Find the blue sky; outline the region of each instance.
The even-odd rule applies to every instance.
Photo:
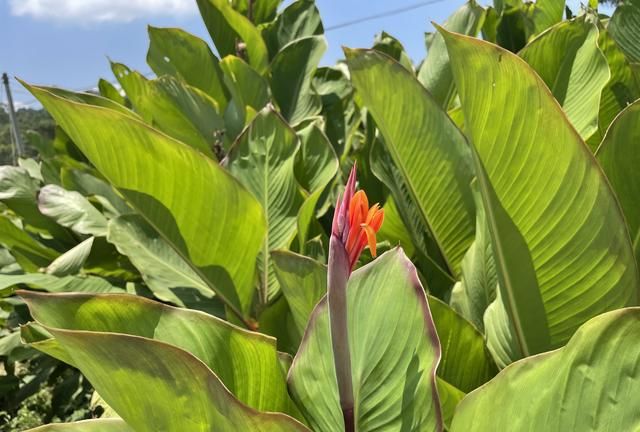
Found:
[[[60,86],[73,89],[85,89],[95,84],[100,77],[112,79],[107,57],[146,73],[149,69],[145,62],[148,41],[146,25],[173,27],[180,27],[209,41],[209,37],[195,7],[195,0],[0,0],[0,70],[34,83]],[[330,64],[342,56],[340,46],[361,47],[371,46],[375,34],[384,30],[398,38],[405,46],[412,59],[417,62],[425,56],[423,32],[433,30],[430,21],[441,22],[463,4],[465,0],[442,0],[411,11],[327,32],[329,47],[322,64]],[[326,27],[421,2],[418,0],[316,0]],[[13,80],[14,100],[21,106],[32,102],[34,98]],[[580,1],[568,1],[575,11]]]

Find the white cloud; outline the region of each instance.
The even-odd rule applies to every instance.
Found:
[[[196,0],[10,0],[11,13],[16,16],[30,16],[37,19],[59,21],[74,21],[79,23],[96,22],[127,22],[139,18],[154,16],[179,16],[189,15],[197,11]]]

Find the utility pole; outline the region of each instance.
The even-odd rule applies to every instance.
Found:
[[[9,84],[9,80],[7,74],[3,72],[2,79],[6,93],[7,94],[8,108],[11,125],[11,128],[13,135],[15,147],[14,151],[14,155],[17,154],[17,158],[14,156],[14,164],[16,164],[18,157],[19,159],[23,155],[21,139],[18,127],[11,93]]]

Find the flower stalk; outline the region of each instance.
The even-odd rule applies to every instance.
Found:
[[[356,192],[356,168],[354,164],[346,185],[342,199],[338,199],[335,210],[329,247],[327,296],[332,347],[340,402],[344,420],[345,432],[355,432],[354,401],[348,330],[347,284],[349,277],[363,250],[368,245],[374,257],[376,253],[376,234],[383,222],[383,210],[376,204],[369,209],[366,194],[362,191]]]

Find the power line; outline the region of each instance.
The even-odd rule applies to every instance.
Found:
[[[375,14],[332,25],[325,28],[325,33],[334,30],[351,26],[365,22],[383,18],[400,14],[413,10],[438,3],[444,2],[446,0],[429,0],[409,5],[400,8],[389,10]]]

